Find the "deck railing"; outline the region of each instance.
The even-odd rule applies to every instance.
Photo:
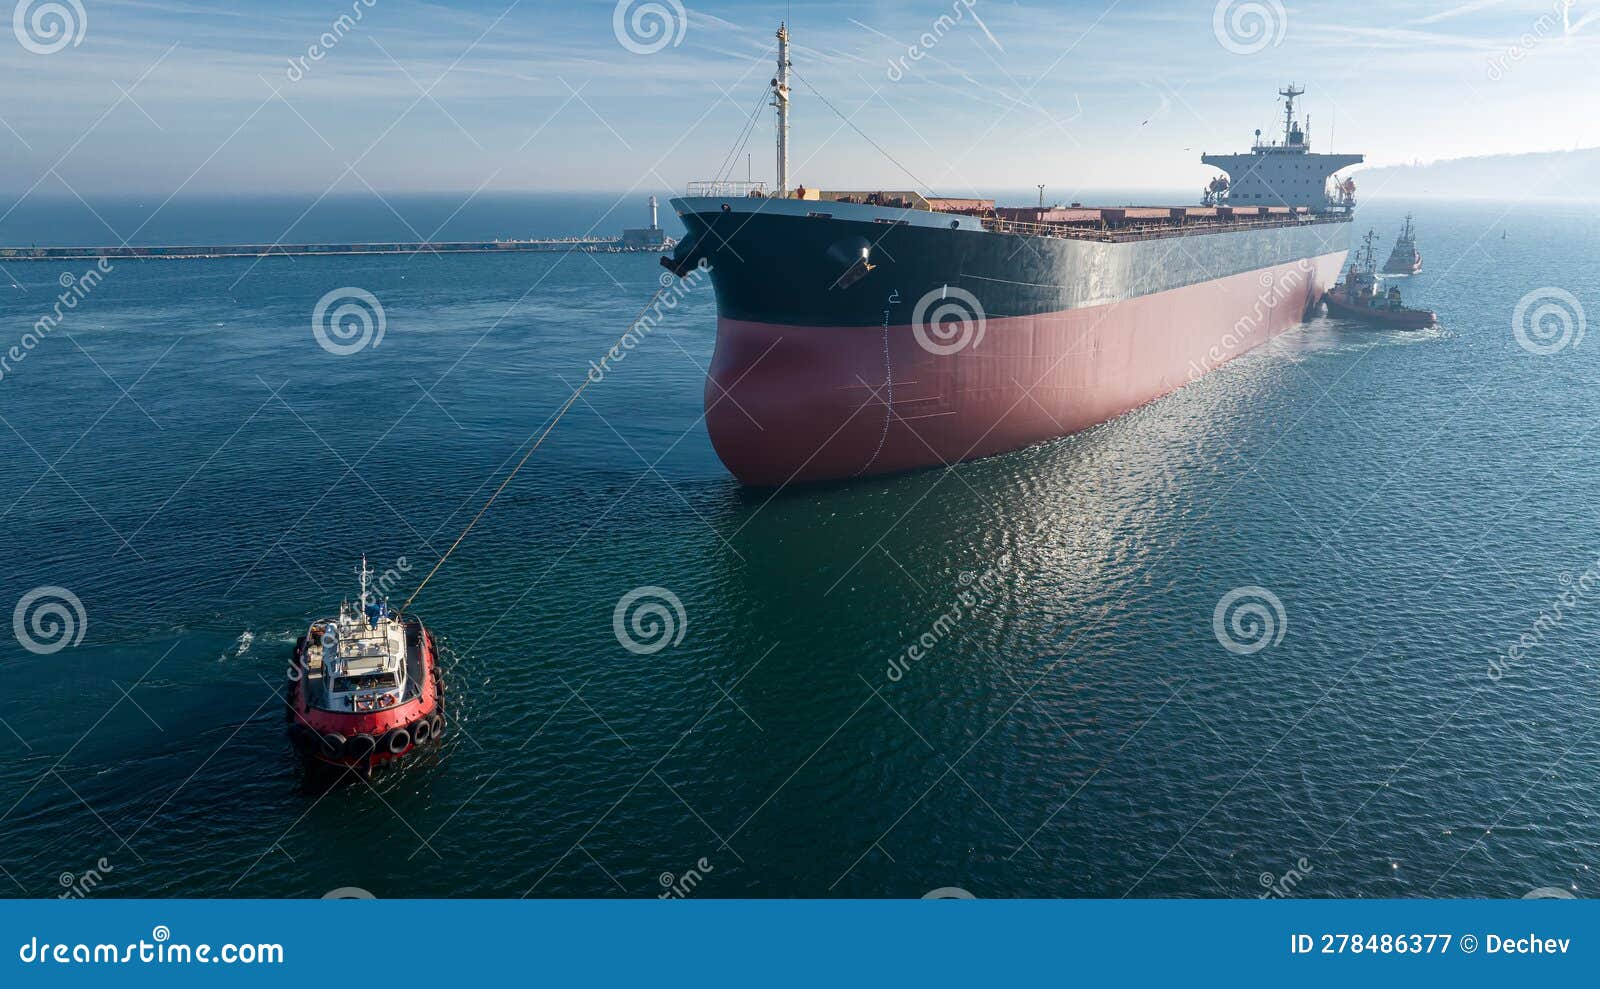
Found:
[[[1348,216],[1321,214],[1303,215],[1267,218],[1243,218],[1142,224],[1136,223],[1118,227],[1076,226],[1009,220],[997,217],[980,218],[984,229],[991,232],[1040,237],[1107,242],[1119,242],[1238,230],[1273,228],[1332,222],[1348,222]]]
[[[763,197],[767,195],[765,181],[706,180],[687,183],[687,197],[717,197],[728,198]]]

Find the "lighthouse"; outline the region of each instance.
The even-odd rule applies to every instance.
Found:
[[[648,198],[649,218],[649,226],[644,228],[633,228],[625,229],[621,238],[616,245],[624,250],[662,250],[669,244],[659,224],[659,213],[657,197],[653,195]]]

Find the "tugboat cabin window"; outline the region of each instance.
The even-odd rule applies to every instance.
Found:
[[[394,673],[380,673],[367,675],[338,677],[334,681],[333,688],[334,692],[340,693],[358,690],[369,690],[391,688],[397,685],[397,679]]]

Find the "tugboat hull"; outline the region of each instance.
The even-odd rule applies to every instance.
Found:
[[[288,734],[295,751],[309,763],[367,772],[381,765],[401,760],[438,741],[445,732],[443,683],[439,675],[433,639],[418,618],[406,620],[407,664],[413,667],[412,682],[422,684],[416,695],[391,708],[367,712],[328,711],[312,703],[322,673],[320,661],[311,657],[306,636],[295,644],[286,691]]]
[[[1341,295],[1329,292],[1325,300],[1330,314],[1399,329],[1423,329],[1437,324],[1437,316],[1433,311],[1404,308],[1396,310],[1351,303]]]

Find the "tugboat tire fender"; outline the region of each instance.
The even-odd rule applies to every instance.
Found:
[[[390,731],[385,738],[385,745],[389,753],[397,755],[406,750],[411,744],[411,736],[405,727],[398,727]]]
[[[439,741],[443,736],[445,728],[445,722],[442,714],[435,712],[427,719],[429,723],[431,736],[435,741]]]
[[[350,739],[345,748],[345,757],[359,760],[367,758],[375,751],[377,744],[377,739],[370,734],[362,733],[354,736]]]
[[[416,745],[425,745],[432,738],[431,722],[427,717],[420,718],[411,728],[412,738]]]
[[[320,735],[320,743],[322,754],[329,758],[339,758],[343,756],[347,742],[346,737],[337,732],[328,732]]]

